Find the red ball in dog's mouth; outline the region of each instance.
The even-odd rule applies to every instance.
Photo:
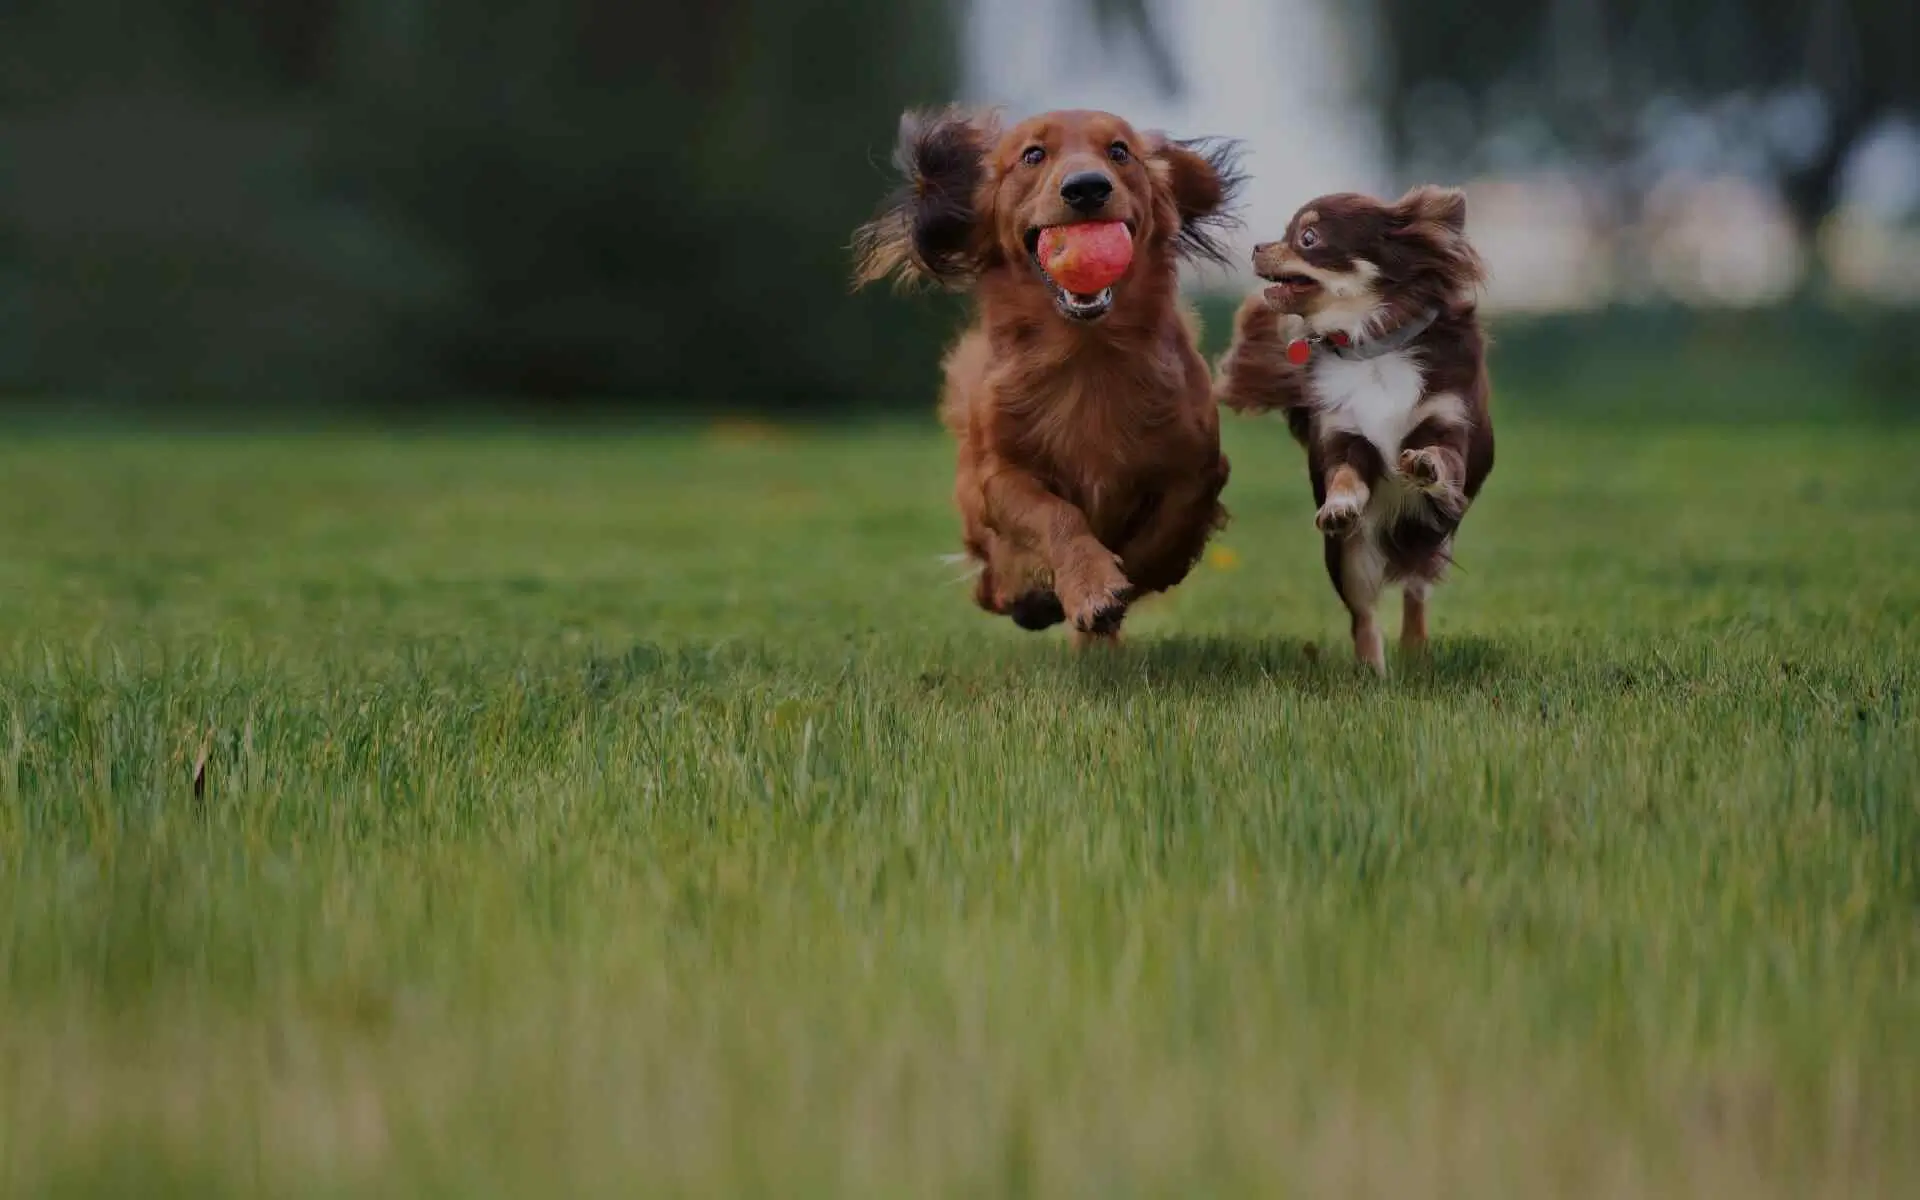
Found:
[[[1056,284],[1072,293],[1083,296],[1096,295],[1117,282],[1130,266],[1134,251],[1132,235],[1123,221],[1081,223],[1046,228],[1041,231],[1036,250],[1036,256],[1042,268]]]

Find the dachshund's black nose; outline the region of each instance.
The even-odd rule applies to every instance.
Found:
[[[1069,176],[1061,186],[1061,196],[1071,208],[1080,213],[1091,213],[1103,208],[1113,194],[1114,184],[1105,173],[1098,171],[1083,171]]]

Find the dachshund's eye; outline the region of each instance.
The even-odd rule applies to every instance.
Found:
[[[1320,236],[1315,228],[1309,226],[1299,231],[1297,238],[1298,243],[1301,249],[1311,249],[1320,243]]]
[[[1124,165],[1131,160],[1130,150],[1124,141],[1114,141],[1108,149],[1108,156],[1114,163]]]
[[[1037,166],[1044,162],[1046,155],[1046,151],[1043,147],[1036,145],[1027,148],[1022,155],[1022,162],[1029,166]]]

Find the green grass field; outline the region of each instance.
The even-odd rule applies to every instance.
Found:
[[[1234,523],[1185,588],[1138,611],[1120,654],[1084,656],[976,613],[955,575],[946,447],[931,429],[783,432],[738,427],[605,437],[13,437],[0,461],[0,1193],[229,1195],[1089,1194],[1898,1196],[1920,1192],[1920,480],[1915,427],[1615,428],[1534,418],[1503,426],[1500,461],[1436,606],[1436,657],[1381,684],[1350,665],[1295,452],[1277,426],[1229,422]]]

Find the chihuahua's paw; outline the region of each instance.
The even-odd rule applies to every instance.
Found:
[[[1424,491],[1439,487],[1444,473],[1442,461],[1438,452],[1431,447],[1404,450],[1399,457],[1398,466],[1399,472],[1409,478]]]
[[[1363,497],[1350,493],[1338,493],[1329,497],[1316,514],[1315,523],[1322,534],[1330,538],[1343,539],[1352,535],[1358,528],[1364,505]]]

